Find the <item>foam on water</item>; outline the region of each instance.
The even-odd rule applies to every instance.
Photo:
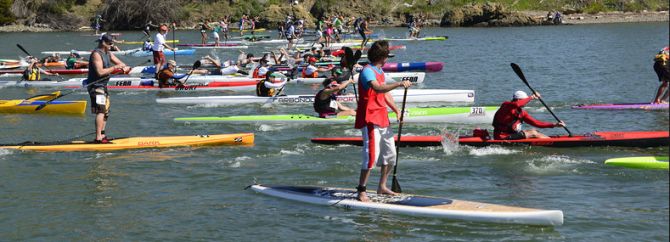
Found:
[[[273,131],[282,130],[288,126],[289,125],[276,125],[262,124],[258,126],[257,131],[266,132]]]
[[[525,169],[530,172],[540,174],[556,174],[564,172],[573,172],[578,173],[578,166],[584,164],[594,164],[597,163],[589,160],[577,159],[573,159],[568,156],[564,155],[549,155],[525,161],[527,165]]]
[[[8,155],[13,153],[13,151],[8,149],[0,149],[0,156],[3,156]]]
[[[498,146],[487,146],[489,147],[477,148],[470,148],[469,153],[470,155],[477,156],[499,155],[506,155],[513,154],[521,152],[522,151],[510,149]]]
[[[285,155],[301,155],[305,153],[305,149],[304,145],[299,144],[297,145],[296,145],[295,149],[291,150],[287,150],[283,149],[280,150],[280,154]]]

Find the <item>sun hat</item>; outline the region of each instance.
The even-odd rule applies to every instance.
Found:
[[[528,95],[523,91],[516,91],[513,95],[513,99],[523,99],[528,98]]]

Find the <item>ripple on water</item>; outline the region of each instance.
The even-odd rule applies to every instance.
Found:
[[[489,147],[477,148],[470,148],[469,153],[470,155],[477,156],[499,155],[506,155],[513,154],[521,152],[522,151],[511,149],[510,149],[498,146],[487,146]]]
[[[525,168],[527,171],[538,174],[551,175],[555,175],[563,173],[581,173],[578,169],[579,165],[588,164],[595,164],[596,162],[590,160],[580,159],[574,159],[564,155],[549,155],[525,161],[527,165]]]

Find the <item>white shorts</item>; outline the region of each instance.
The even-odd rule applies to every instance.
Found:
[[[383,165],[394,165],[396,157],[396,149],[394,141],[393,133],[389,127],[384,128],[370,124],[361,129],[363,140],[363,160],[361,170],[368,170],[373,168],[376,163],[379,168]]]
[[[218,39],[220,39],[219,34],[216,32],[212,32],[213,38]]]

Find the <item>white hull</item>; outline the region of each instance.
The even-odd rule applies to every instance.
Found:
[[[355,191],[332,188],[324,188],[311,194],[303,192],[282,188],[278,189],[257,185],[250,186],[255,191],[267,195],[295,201],[327,206],[335,206],[350,209],[377,210],[394,213],[423,217],[433,217],[457,220],[492,223],[539,225],[550,226],[563,225],[563,213],[559,210],[546,210],[515,207],[467,201],[409,195],[402,195],[394,197],[379,197],[380,201],[362,202],[355,200]],[[412,200],[438,201],[435,205],[429,206],[412,204]],[[443,204],[437,203],[443,200]],[[371,192],[369,197],[373,197]]]
[[[195,104],[223,106],[230,105],[257,104],[284,104],[288,105],[295,104],[311,105],[314,101],[314,94],[305,94],[303,95],[292,95],[273,97],[261,97],[248,95],[242,96],[220,96],[198,97],[190,97],[160,98],[155,100],[159,103],[168,104],[186,104],[191,105]],[[407,103],[474,103],[474,90],[469,90],[428,89],[408,89]],[[344,103],[356,103],[355,95],[344,95],[338,97],[338,101]],[[403,95],[404,90],[393,90],[391,93],[396,103],[402,103]]]

